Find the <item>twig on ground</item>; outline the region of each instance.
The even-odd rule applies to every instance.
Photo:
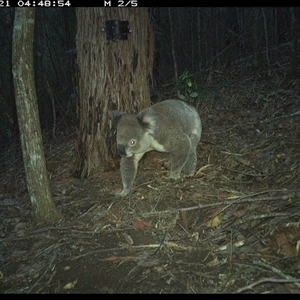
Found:
[[[39,278],[26,292],[27,294],[31,293],[34,288],[45,276],[49,270],[50,269],[52,268],[52,265],[57,256],[57,251],[53,256],[46,270],[45,271]]]
[[[234,293],[240,293],[245,291],[251,289],[260,284],[267,283],[295,283],[300,282],[300,279],[285,279],[267,278],[263,278],[247,286],[241,288],[235,291]]]
[[[300,288],[300,283],[297,282],[300,282],[300,279],[296,279],[292,277],[289,275],[284,274],[282,271],[276,268],[275,267],[263,262],[259,261],[254,261],[253,263],[256,265],[262,266],[266,268],[271,270],[274,273],[280,276],[286,280],[292,280],[295,286],[298,286],[296,287]]]
[[[193,210],[209,207],[220,206],[228,205],[239,204],[247,202],[271,201],[282,200],[287,200],[293,198],[300,198],[300,192],[298,191],[290,191],[289,190],[290,194],[285,195],[273,196],[257,197],[253,198],[253,196],[255,196],[258,194],[244,196],[232,201],[233,200],[227,200],[206,204],[202,204],[200,203],[196,206],[175,209],[171,209],[163,211],[157,211],[145,213],[140,214],[144,217],[147,216],[165,214],[176,213],[184,211],[188,211]],[[268,191],[271,192],[275,192],[273,191]],[[288,192],[288,191],[284,191],[284,192]]]

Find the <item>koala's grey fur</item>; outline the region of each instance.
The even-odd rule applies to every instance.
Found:
[[[196,167],[197,159],[196,148],[200,140],[202,131],[202,126],[200,118],[195,108],[179,100],[165,100],[143,110],[136,115],[126,115],[125,113],[114,111],[112,115],[113,120],[119,119],[117,125],[117,152],[121,156],[120,169],[123,186],[123,190],[115,195],[123,197],[129,194],[132,190],[138,167],[138,162],[146,152],[153,150],[161,152],[166,152],[170,154],[170,172],[169,177],[172,179],[179,179],[182,170],[184,177],[190,177],[194,175]]]

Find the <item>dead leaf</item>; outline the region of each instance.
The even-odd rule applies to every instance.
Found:
[[[278,232],[275,236],[278,247],[278,253],[279,253],[287,257],[295,257],[296,255],[294,248],[291,245],[285,233],[283,232],[279,233]]]
[[[134,224],[139,230],[144,231],[145,229],[145,227],[144,223],[140,220],[136,220],[134,223]]]
[[[214,218],[209,220],[205,223],[206,227],[216,227],[221,223],[223,215],[222,217],[222,214],[220,214],[214,217]]]
[[[68,290],[74,288],[76,284],[78,281],[78,279],[75,280],[75,281],[68,283],[63,287],[64,290]]]
[[[210,267],[214,267],[222,264],[223,262],[219,260],[218,256],[215,256],[213,260],[207,263],[208,266]]]

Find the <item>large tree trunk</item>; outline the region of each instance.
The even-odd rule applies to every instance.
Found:
[[[90,8],[76,8],[77,22],[77,57],[79,76],[79,115],[78,138],[76,147],[78,158],[77,174],[81,177],[85,177],[96,174],[109,168],[113,165],[113,159],[116,152],[115,138],[108,111],[116,109],[131,113],[136,112],[150,105],[150,97],[149,80],[152,75],[152,68],[154,41],[153,34],[148,19],[148,8],[102,8],[92,7]],[[107,40],[106,32],[101,31],[107,20],[127,20],[132,33],[128,33],[128,40],[115,41]]]
[[[23,157],[28,188],[32,206],[32,211],[33,221],[37,224],[46,223],[50,224],[55,223],[59,220],[60,216],[53,201],[46,166],[40,126],[38,111],[33,64],[33,42],[35,14],[35,8],[16,8],[15,13],[13,36],[12,61],[12,67],[16,104],[20,134]]]

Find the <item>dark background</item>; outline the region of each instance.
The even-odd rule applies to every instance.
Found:
[[[208,85],[212,84],[210,80],[216,73],[224,75],[218,83],[213,83],[216,94],[221,86],[229,84],[226,79],[226,72],[236,65],[242,65],[245,59],[244,72],[254,72],[258,70],[263,73],[269,73],[269,67],[281,69],[276,57],[281,47],[288,45],[288,59],[289,63],[287,76],[298,78],[298,42],[299,8],[277,7],[257,8],[225,7],[221,8],[187,7],[170,8],[164,7],[151,7],[148,12],[155,34],[154,80],[151,84],[152,90],[152,100],[157,101],[180,95],[184,100],[199,101],[205,96],[205,90]],[[34,53],[36,84],[40,116],[42,129],[45,137],[50,132],[54,121],[54,110],[56,119],[58,131],[74,131],[73,127],[76,123],[76,105],[77,101],[76,88],[76,21],[75,8],[59,8],[37,8],[35,30]],[[19,142],[11,66],[12,44],[12,37],[14,18],[14,8],[1,8],[0,13],[0,49],[1,53],[0,68],[0,153]],[[194,84],[189,87],[189,82]],[[104,24],[99,24],[99,28]]]

